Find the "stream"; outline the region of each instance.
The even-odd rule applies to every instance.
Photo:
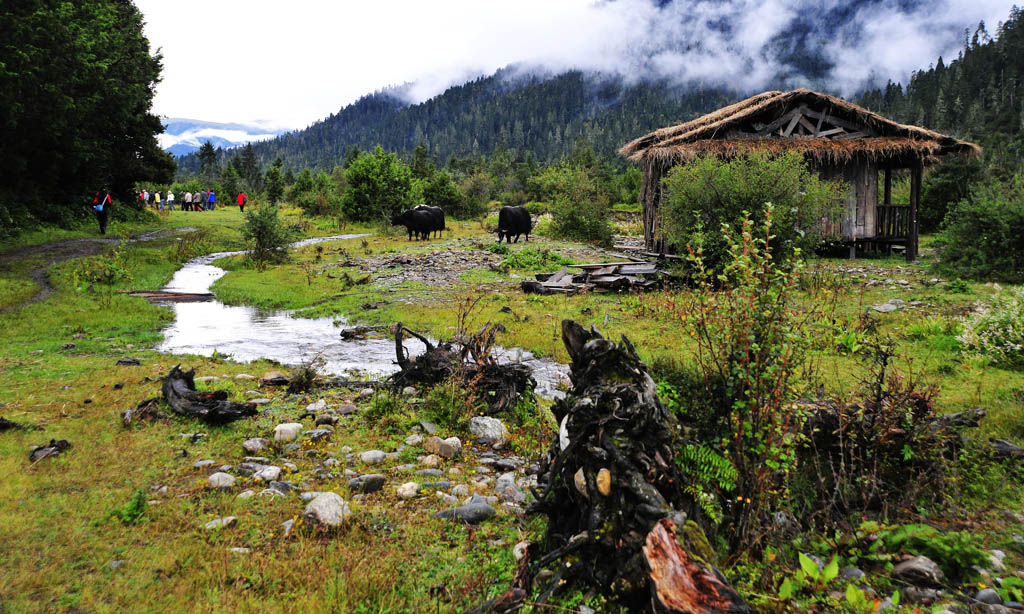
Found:
[[[250,306],[231,306],[214,300],[205,302],[181,302],[167,304],[175,313],[174,322],[163,331],[164,341],[156,348],[161,352],[210,356],[215,353],[243,363],[265,357],[292,366],[307,362],[318,355],[324,362],[323,372],[329,375],[383,377],[397,371],[394,341],[390,339],[342,340],[339,333],[349,322],[342,316],[310,319],[293,317],[290,311],[265,310]],[[556,386],[568,380],[568,366],[545,358],[539,358],[520,348],[495,348],[500,362],[519,361],[531,367],[537,383],[536,395],[550,399],[565,396]],[[163,289],[176,292],[207,293],[215,281],[226,274],[225,270],[210,264],[215,260],[245,252],[218,252],[196,258],[185,263]],[[347,234],[309,239],[293,243],[291,247],[301,247],[323,242],[359,238],[366,234]],[[426,347],[417,339],[406,339],[405,346],[412,356],[423,353]]]

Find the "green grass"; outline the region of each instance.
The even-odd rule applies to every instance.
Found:
[[[56,293],[46,301],[0,315],[0,416],[42,429],[0,433],[0,538],[6,556],[0,578],[0,599],[5,611],[374,612],[427,610],[460,611],[505,589],[513,571],[511,545],[543,534],[542,520],[520,521],[504,514],[472,531],[429,518],[438,503],[429,495],[402,503],[394,495],[395,478],[381,496],[353,504],[353,524],[336,536],[301,529],[284,538],[279,524],[302,513],[298,499],[237,498],[203,488],[205,472],[191,467],[200,458],[235,465],[243,459],[242,440],[268,435],[276,423],[293,421],[312,397],[292,397],[277,389],[260,389],[274,401],[255,419],[213,428],[186,419],[123,428],[118,414],[159,393],[160,379],[174,364],[197,368],[198,375],[255,374],[277,367],[270,363],[237,364],[220,358],[163,355],[153,351],[172,312],[115,290],[160,288],[176,270],[174,236],[126,247],[130,277],[107,288],[74,282],[82,261],[67,261],[50,270]],[[501,271],[474,269],[462,273],[451,288],[410,281],[386,287],[342,281],[380,273],[343,265],[351,258],[487,247],[494,239],[476,224],[457,223],[443,241],[409,242],[403,234],[379,235],[297,250],[290,261],[260,274],[247,268],[240,257],[217,263],[231,271],[214,286],[220,300],[296,310],[300,316],[342,315],[354,323],[385,324],[401,321],[411,328],[443,338],[451,337],[460,305],[474,304],[468,318],[474,327],[491,320],[506,327],[498,342],[567,361],[560,334],[561,319],[572,318],[611,337],[627,334],[647,362],[694,361],[690,293],[684,289],[643,294],[523,295],[517,283],[539,269],[561,266],[546,259]],[[858,354],[841,354],[833,342],[841,331],[855,331],[865,317],[899,344],[898,370],[940,387],[936,402],[945,413],[983,406],[989,413],[975,439],[1024,437],[1019,411],[1024,392],[1024,373],[996,368],[961,355],[954,341],[958,317],[994,291],[989,285],[969,283],[965,293],[926,283],[933,277],[922,263],[910,266],[898,259],[870,259],[854,264],[881,269],[868,277],[909,279],[914,291],[884,284],[865,288],[861,279],[827,271],[805,284],[800,309],[813,302],[835,304],[830,321],[817,323],[812,359],[829,396],[852,399],[866,370]],[[290,455],[298,470],[284,479],[306,482],[325,451],[341,456],[339,448],[397,450],[417,409],[403,406],[403,417],[376,422],[355,416],[340,423],[328,444],[305,445],[302,453]],[[162,229],[190,225],[209,229],[209,250],[239,249],[241,218],[236,208],[223,208],[212,213],[175,212],[153,223]],[[1012,480],[1002,480],[980,465],[976,472],[967,467],[959,479],[986,484],[957,505],[977,509],[992,504],[1021,508]],[[539,412],[512,436],[512,449],[535,458],[554,434],[547,415]],[[20,262],[0,273],[0,288],[23,297],[32,289],[25,276],[34,263]],[[29,465],[28,446],[65,438],[75,446],[64,455]],[[582,247],[540,239],[528,248],[577,260],[590,256]],[[332,220],[314,220],[303,227],[307,236],[375,230],[363,227],[339,229]],[[137,521],[127,525],[116,516],[141,488],[148,500]],[[923,302],[920,307],[880,315],[868,309],[893,298]],[[203,385],[202,389],[226,389],[234,400],[243,400],[252,383],[234,380]],[[212,534],[201,526],[221,514],[239,516],[239,526]],[[331,481],[310,485],[349,496],[340,465]],[[352,400],[353,392],[338,390],[324,394],[333,405]],[[142,367],[114,366],[125,355],[141,358]],[[819,260],[815,267],[849,267],[848,260]],[[208,436],[194,444],[179,435],[197,430]],[[40,233],[22,240],[43,242],[64,235]],[[521,244],[509,248],[522,261],[527,247]],[[228,547],[251,547],[250,554],[233,554]],[[565,596],[565,606],[579,602],[578,596]],[[470,450],[462,468],[474,467]],[[150,489],[167,485],[166,495]]]

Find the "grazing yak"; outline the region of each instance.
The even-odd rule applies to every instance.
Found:
[[[414,210],[430,212],[433,217],[434,225],[430,230],[437,233],[438,237],[446,228],[444,211],[441,207],[429,206],[422,204],[416,206]]]
[[[515,242],[517,242],[521,234],[527,235],[525,241],[528,242],[529,238],[529,234],[532,228],[532,222],[529,211],[524,206],[503,206],[499,212],[499,216],[497,234],[499,244],[504,237],[507,243],[512,243],[512,235],[515,235]]]
[[[421,238],[425,240],[430,239],[430,234],[436,223],[434,213],[429,211],[414,209],[410,209],[400,214],[394,215],[391,220],[391,224],[395,226],[405,226],[408,232],[408,238],[410,241],[415,233],[418,241]]]

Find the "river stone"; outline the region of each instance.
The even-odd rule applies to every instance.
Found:
[[[449,491],[452,487],[451,482],[446,480],[442,480],[435,482],[426,482],[421,485],[421,489],[426,489],[438,491]]]
[[[282,498],[287,496],[277,489],[267,488],[260,491],[257,496],[261,497]]]
[[[900,308],[896,305],[887,303],[885,304],[875,305],[870,308],[877,312],[884,313],[895,311]]]
[[[494,467],[498,470],[505,471],[509,471],[517,469],[525,463],[522,459],[514,458],[499,459],[494,463]]]
[[[284,481],[273,481],[269,483],[269,488],[281,493],[283,495],[287,495],[291,492],[299,489],[292,482]]]
[[[341,496],[332,492],[325,492],[313,499],[306,507],[302,517],[312,524],[330,527],[337,527],[342,525],[351,514],[348,504]]]
[[[291,462],[286,461],[281,463],[284,468],[291,472],[297,472],[298,468],[295,464]]]
[[[205,524],[205,529],[210,530],[232,527],[237,523],[237,518],[233,516],[227,516],[225,517],[220,517]]]
[[[242,373],[234,376],[234,380],[245,381],[249,381],[257,379],[256,377],[246,373]]]
[[[290,519],[280,524],[282,534],[285,538],[289,536],[294,527],[295,523],[294,519]]]
[[[263,397],[264,398],[256,398],[249,401],[250,404],[259,405],[266,405],[271,403],[272,401],[271,399]]]
[[[409,446],[416,447],[421,446],[424,440],[422,436],[418,434],[412,434],[405,439],[405,444]]]
[[[349,404],[344,404],[337,410],[340,415],[345,416],[358,412],[359,408],[355,405]]]
[[[289,442],[295,439],[304,428],[301,423],[287,423],[277,425],[274,429],[274,439],[278,442]]]
[[[216,464],[215,460],[205,459],[204,460],[200,460],[194,463],[193,467],[199,469],[200,469],[212,466]]]
[[[939,591],[935,589],[926,588],[911,586],[901,589],[901,593],[904,601],[908,603],[931,603],[937,601],[940,596]]]
[[[453,495],[460,497],[467,497],[470,493],[468,486],[464,485],[455,485],[451,491]]]
[[[276,386],[287,385],[289,380],[287,375],[280,371],[276,370],[264,373],[261,379],[263,385]]]
[[[262,468],[254,473],[253,478],[267,482],[275,481],[279,478],[282,471],[280,467],[270,465]]]
[[[312,413],[318,413],[326,409],[326,401],[323,399],[319,399],[319,400],[306,406],[306,411]]]
[[[194,378],[195,383],[196,382],[209,383],[221,381],[218,376],[203,376],[199,377]]]
[[[362,400],[372,398],[374,394],[374,390],[371,388],[364,388],[357,394],[357,399]]]
[[[243,499],[243,500],[251,498],[257,493],[250,489],[246,489],[237,495],[236,499]]]
[[[360,459],[363,463],[373,465],[382,463],[386,460],[387,456],[385,452],[378,450],[369,450],[364,452],[360,455]]]
[[[1004,563],[1005,554],[1002,550],[994,549],[989,551],[989,557],[991,569],[995,572],[1003,572],[1007,569]]]
[[[497,514],[496,509],[485,503],[472,503],[449,509],[443,510],[433,514],[433,518],[444,519],[456,519],[469,524],[477,524],[491,518]]]
[[[495,490],[499,493],[507,488],[515,486],[516,478],[515,474],[512,472],[507,472],[498,477],[495,486]]]
[[[338,417],[334,415],[330,414],[324,414],[316,416],[315,423],[318,426],[332,426],[338,422]]]
[[[314,442],[328,439],[330,436],[332,431],[328,429],[315,429],[313,430],[306,431],[302,434],[307,437]]]
[[[461,441],[456,437],[445,439],[435,436],[431,436],[424,444],[424,450],[431,454],[435,454],[443,458],[449,459],[454,458],[461,452]]]
[[[450,506],[454,506],[458,505],[458,498],[454,496],[444,492],[438,490],[437,495],[444,505]]]
[[[423,431],[429,435],[433,435],[437,433],[438,427],[436,424],[428,421],[421,421],[419,424]]]
[[[309,502],[324,493],[320,491],[305,491],[300,493],[299,497],[301,501],[305,502]]]
[[[424,476],[429,477],[443,477],[444,473],[443,471],[436,469],[422,469],[416,471],[416,475]]]
[[[349,481],[349,486],[351,490],[355,492],[370,493],[378,491],[382,488],[386,482],[386,477],[381,474],[367,474],[355,478]]]
[[[480,439],[490,441],[504,441],[508,435],[508,430],[500,419],[491,417],[477,416],[470,419],[468,427],[471,434]]]
[[[396,489],[398,496],[403,499],[410,499],[418,495],[420,488],[420,484],[413,482],[408,482],[403,484]]]
[[[574,474],[574,484],[578,492],[586,497],[590,498],[589,497],[587,489],[586,479],[582,467]]]
[[[986,588],[978,591],[974,597],[974,599],[982,603],[989,604],[1002,604],[1003,601],[998,592],[991,588]]]
[[[438,467],[441,463],[441,458],[436,454],[430,454],[423,457],[420,461],[422,465],[429,467]]]
[[[219,489],[229,489],[233,487],[236,481],[234,477],[229,474],[220,472],[211,475],[208,479],[208,484],[210,488]]]
[[[416,387],[410,386],[405,386],[402,391],[402,395],[406,397],[415,397],[417,393]]]
[[[943,575],[941,570],[933,560],[923,556],[918,556],[902,562],[895,566],[892,572],[893,577],[918,586],[942,585]]]
[[[133,357],[123,357],[118,360],[115,364],[118,366],[140,366],[142,362],[138,359]]]
[[[841,570],[838,576],[840,580],[851,581],[859,580],[865,577],[866,575],[863,571],[855,567],[846,567]]]

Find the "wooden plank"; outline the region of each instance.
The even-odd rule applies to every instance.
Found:
[[[617,265],[613,265],[591,271],[591,275],[596,276],[614,274],[618,272],[619,266]]]
[[[632,275],[647,274],[656,274],[660,272],[655,264],[638,264],[636,265],[625,265],[618,267],[618,272],[622,274]]]
[[[805,116],[801,115],[798,120],[801,126],[803,126],[807,130],[810,135],[816,134],[817,130],[816,128]]]
[[[609,266],[616,265],[614,266],[622,265],[635,264],[630,261],[624,261],[622,262],[600,263],[572,264],[567,266],[575,268],[588,269],[597,269]]]
[[[784,137],[790,136],[794,128],[802,117],[801,113],[797,113],[791,120],[781,135]]]
[[[838,127],[842,127],[852,131],[863,131],[875,137],[875,133],[871,129],[865,126],[852,123],[829,114],[809,109],[803,114],[813,119],[817,119],[821,118],[825,122]]]
[[[566,267],[562,267],[559,271],[552,275],[552,277],[545,281],[545,285],[549,286],[558,285],[566,285],[571,282],[571,276],[568,275],[568,271]]]
[[[778,118],[757,133],[758,136],[767,136],[791,121],[793,117],[801,115],[805,107],[801,106],[800,108],[791,111]]]
[[[817,138],[821,138],[828,137],[834,135],[843,134],[847,131],[841,127],[836,127],[828,130],[817,132],[813,135]]]

